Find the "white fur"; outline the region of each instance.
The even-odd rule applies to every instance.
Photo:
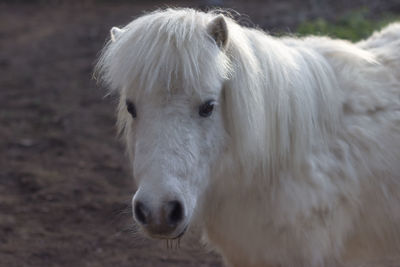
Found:
[[[200,224],[206,238],[223,256],[229,266],[353,266],[400,255],[400,24],[394,24],[358,44],[323,37],[293,38],[274,38],[261,31],[240,26],[225,16],[228,31],[226,47],[220,48],[208,33],[211,22],[219,14],[198,12],[190,9],[167,9],[144,15],[125,26],[104,50],[97,67],[101,78],[120,94],[119,127],[124,134],[139,190],[134,197],[146,199],[154,208],[166,198],[179,197],[185,204],[185,225]],[[203,119],[197,115],[199,105],[210,97],[219,103],[211,117]],[[126,98],[136,103],[138,117],[132,120],[125,106]]]

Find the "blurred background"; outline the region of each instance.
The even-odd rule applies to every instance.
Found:
[[[326,34],[355,41],[366,37],[373,31],[394,20],[400,20],[400,0],[287,0],[275,1],[271,0],[150,1],[73,0],[67,1],[10,1],[0,0],[0,243],[0,267],[52,266],[222,266],[220,258],[200,245],[196,238],[188,238],[182,241],[180,249],[167,249],[165,242],[148,240],[136,234],[131,218],[130,201],[135,190],[122,144],[116,139],[115,120],[116,96],[105,97],[106,93],[92,78],[93,66],[112,26],[121,26],[147,11],[168,6],[180,6],[204,9],[214,6],[236,10],[242,15],[238,17],[241,24],[249,26],[258,26],[274,35],[293,34]]]

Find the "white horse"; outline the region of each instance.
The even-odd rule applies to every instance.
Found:
[[[353,266],[400,255],[400,24],[393,24],[358,44],[321,37],[293,38],[275,38],[260,30],[240,26],[234,20],[215,12],[204,13],[189,9],[165,9],[141,16],[121,29],[111,29],[111,40],[104,49],[96,68],[101,78],[120,95],[118,122],[126,143],[138,188],[132,202],[135,219],[145,233],[154,238],[173,239],[182,236],[190,225],[199,224],[206,239],[222,255],[228,266]]]

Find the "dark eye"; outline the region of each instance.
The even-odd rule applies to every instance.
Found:
[[[214,100],[209,100],[200,105],[199,110],[199,115],[202,117],[209,117],[212,113],[214,108],[215,102]]]
[[[136,118],[137,115],[135,106],[131,101],[127,100],[126,103],[127,110],[131,115],[134,118]]]

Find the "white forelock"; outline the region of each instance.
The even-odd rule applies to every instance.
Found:
[[[134,86],[136,94],[156,89],[172,90],[177,87],[196,91],[208,86],[207,82],[214,82],[206,77],[217,74],[220,79],[227,79],[229,72],[229,61],[224,53],[221,53],[207,33],[206,26],[216,14],[208,14],[189,9],[167,9],[162,11],[156,11],[145,15],[131,22],[123,28],[124,32],[114,42],[110,40],[104,49],[97,66],[97,71],[102,80],[108,84],[112,89],[123,90]]]

